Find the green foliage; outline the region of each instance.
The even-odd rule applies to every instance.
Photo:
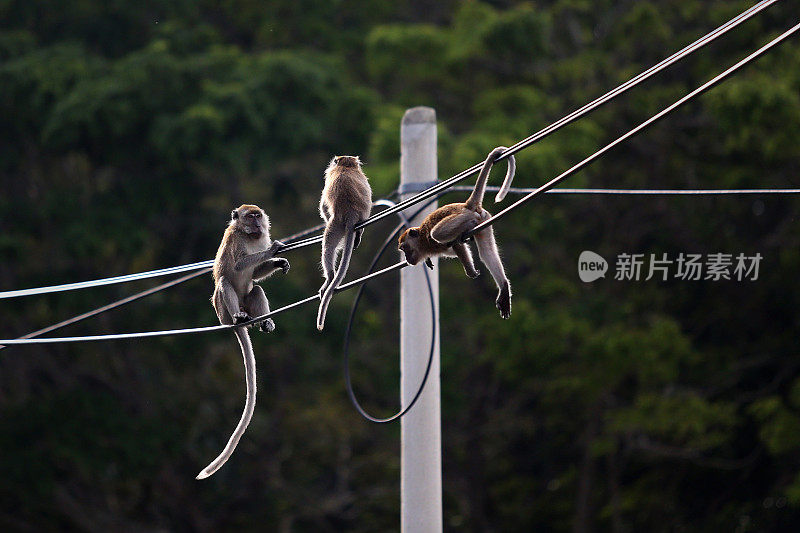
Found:
[[[4,0],[0,9],[0,288],[7,289],[96,278],[212,258],[232,205],[254,201],[268,210],[275,238],[319,223],[317,206],[323,170],[333,154],[361,154],[377,198],[390,194],[398,182],[399,124],[407,106],[429,105],[437,109],[440,179],[481,161],[493,146],[512,144],[552,123],[752,5],[749,1],[681,0],[670,3],[567,0],[536,2],[198,1],[128,2]],[[440,262],[445,526],[448,531],[792,531],[800,519],[800,373],[796,360],[800,202],[790,197],[660,198],[547,195],[510,214],[494,229],[515,291],[512,318],[502,322],[493,306],[495,289],[486,272],[476,280],[467,280],[457,262]],[[259,369],[259,397],[254,421],[227,466],[202,485],[192,477],[223,445],[241,410],[243,391],[239,350],[230,334],[5,350],[0,358],[0,524],[4,530],[184,530],[389,531],[397,529],[399,506],[399,426],[376,427],[358,419],[342,388],[340,351],[349,298],[336,297],[325,336],[316,334],[311,306],[278,316],[275,334],[253,334]],[[565,182],[571,187],[791,187],[800,161],[800,46],[790,42]],[[614,102],[518,154],[517,187],[541,185],[766,41],[793,14],[781,4]],[[369,285],[354,329],[352,371],[357,392],[372,412],[392,413],[397,407],[397,275]],[[614,281],[614,258],[621,253],[716,253],[762,253],[761,277],[755,282]],[[213,324],[209,279],[202,278],[64,330],[64,335],[163,329]],[[151,285],[136,284],[2,302],[3,336],[21,335]],[[273,307],[303,298],[320,283],[317,248],[291,254],[291,274],[264,282]],[[609,259],[607,278],[586,285],[575,274],[577,256],[589,248]],[[389,223],[368,230],[350,269],[361,272]]]

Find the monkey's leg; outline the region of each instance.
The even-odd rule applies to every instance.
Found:
[[[219,278],[214,294],[218,293],[224,308],[231,317],[234,324],[243,322],[249,319],[248,315],[240,309],[240,305],[239,298],[234,288],[225,276]]]
[[[479,256],[484,264],[488,267],[493,278],[499,290],[496,305],[502,317],[506,319],[509,318],[511,311],[511,292],[510,283],[504,271],[504,269],[494,237],[493,228],[490,226],[475,235],[475,240],[477,245]]]
[[[323,269],[323,273],[325,280],[320,290],[320,294],[322,294],[334,277],[335,271],[335,260],[338,246],[340,242],[346,234],[346,229],[336,224],[329,224],[324,232],[322,244],[322,256],[321,260]]]
[[[270,312],[268,301],[262,287],[255,284],[250,293],[245,296],[244,300],[244,304],[251,317],[255,318],[266,314]],[[274,322],[270,317],[257,324],[261,331],[270,332],[274,330],[275,326]]]
[[[218,284],[214,290],[212,298],[212,304],[221,324],[226,325],[233,325],[233,320],[224,303],[220,289]]]
[[[431,237],[436,241],[443,244],[449,243],[456,240],[464,233],[476,227],[479,221],[477,214],[473,211],[466,209],[460,213],[451,215],[444,218],[431,229]]]
[[[465,270],[467,276],[473,279],[480,275],[480,271],[476,269],[474,261],[469,247],[466,243],[455,242],[452,247],[456,255],[461,262]]]
[[[324,202],[323,201],[320,205],[320,214],[324,221],[326,225],[330,222],[331,217],[329,209],[326,203]]]

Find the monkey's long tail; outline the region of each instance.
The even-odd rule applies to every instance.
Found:
[[[215,473],[229,459],[250,422],[254,411],[256,395],[256,377],[255,360],[252,345],[247,330],[243,327],[233,329],[241,346],[244,361],[246,385],[246,401],[244,410],[240,420],[224,449],[212,462],[197,475],[196,479],[204,479]]]
[[[512,154],[508,159],[508,163],[507,172],[504,179],[500,189],[497,193],[495,197],[495,203],[499,202],[503,200],[507,194],[509,190],[516,172],[516,163],[515,158]]]
[[[317,319],[317,329],[321,331],[323,328],[329,304],[335,290],[342,282],[347,272],[354,247],[356,238],[356,233],[353,227],[348,227],[346,239],[341,260],[337,269],[333,280],[328,285],[321,298]]]
[[[473,190],[471,194],[465,202],[469,209],[476,210],[482,206],[483,199],[490,171],[495,161],[507,148],[500,146],[492,150],[488,155],[485,161],[477,179]]]

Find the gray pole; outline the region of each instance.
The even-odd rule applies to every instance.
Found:
[[[406,533],[437,533],[442,531],[441,441],[440,399],[439,323],[431,368],[425,389],[414,407],[401,420],[401,532]],[[401,401],[403,408],[411,401],[419,386],[427,364],[432,331],[430,302],[423,264],[401,270]],[[401,187],[407,188],[437,180],[437,139],[435,110],[427,107],[416,107],[406,111],[401,125]],[[435,303],[436,319],[439,315],[438,268],[429,271]],[[435,203],[410,222],[416,226],[436,207]],[[411,206],[402,213],[410,217],[420,206]],[[412,196],[413,192],[402,194],[401,200]]]

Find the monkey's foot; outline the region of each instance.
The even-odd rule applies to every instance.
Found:
[[[434,266],[430,257],[429,257],[425,259],[425,265],[431,270],[435,269],[434,268]]]
[[[260,331],[265,332],[270,332],[274,331],[276,327],[274,321],[270,318],[268,318],[260,323],[259,322],[259,327]]]
[[[234,324],[240,324],[249,321],[251,318],[247,313],[243,312],[239,311],[241,312],[234,314],[233,317]]]
[[[496,302],[496,306],[500,312],[502,318],[507,320],[510,316],[511,312],[511,299],[510,286],[507,281],[501,289],[498,295]]]
[[[469,278],[474,279],[480,276],[481,272],[480,270],[476,269],[475,269],[471,272],[465,269],[466,274]]]

